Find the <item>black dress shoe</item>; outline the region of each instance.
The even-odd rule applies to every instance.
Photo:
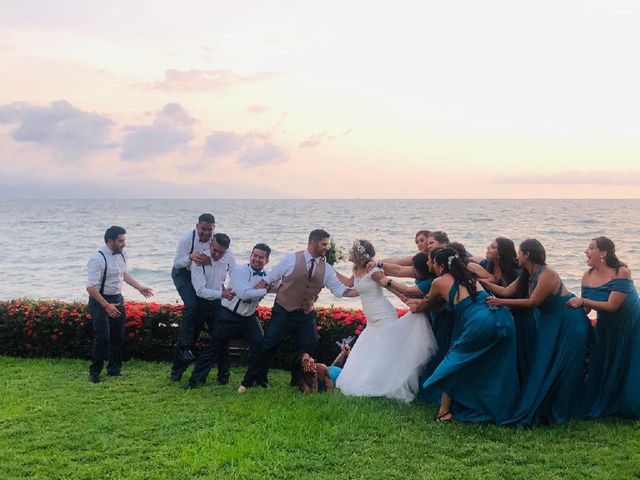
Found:
[[[262,388],[266,388],[264,389],[270,388],[270,384],[267,382],[262,382],[264,383],[260,383],[259,386]]]
[[[170,376],[171,381],[176,382],[180,381],[182,376],[183,372],[181,372],[171,371],[170,374],[169,378]]]
[[[219,376],[217,379],[218,384],[223,385],[225,385],[229,383],[230,379],[230,375],[225,375],[227,376]]]
[[[121,372],[108,372],[107,375],[111,377],[117,377],[122,376]]]
[[[100,374],[90,373],[88,377],[88,380],[93,383],[98,383],[100,382],[100,378],[99,375]]]
[[[181,351],[178,358],[182,361],[185,362],[189,363],[195,360],[197,358],[196,357],[190,350],[186,349],[182,351]]]

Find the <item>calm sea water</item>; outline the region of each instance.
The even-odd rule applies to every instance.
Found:
[[[179,298],[169,277],[177,239],[193,226],[201,212],[213,212],[217,221],[217,231],[228,233],[232,240],[231,247],[240,263],[247,260],[252,246],[259,241],[268,243],[273,249],[271,261],[274,265],[287,251],[304,249],[310,229],[323,228],[330,232],[338,245],[348,249],[354,239],[365,238],[373,242],[379,258],[413,254],[416,250],[413,241],[415,231],[423,228],[446,231],[452,241],[461,241],[474,255],[483,255],[489,242],[496,236],[508,236],[517,243],[527,238],[536,237],[546,246],[549,265],[558,271],[569,289],[577,293],[581,276],[586,267],[583,251],[592,237],[606,235],[615,241],[619,257],[634,270],[640,263],[640,200],[30,200],[0,201],[0,299],[23,297],[39,299],[84,300],[87,296],[85,289],[86,264],[92,252],[101,246],[104,229],[113,224],[124,226],[127,230],[130,273],[142,283],[155,289],[156,296],[151,300],[168,303],[178,302]],[[324,289],[317,304],[360,307],[359,299],[337,299]],[[125,285],[124,295],[130,300],[145,301],[136,291]],[[346,274],[350,271],[349,263],[340,263],[336,268]],[[262,304],[270,305],[274,296],[270,295]]]

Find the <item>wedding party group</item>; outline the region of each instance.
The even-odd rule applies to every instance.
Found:
[[[614,242],[604,236],[591,239],[585,251],[587,268],[583,276],[581,297],[568,292],[557,272],[547,266],[545,248],[537,239],[527,239],[516,248],[512,240],[500,236],[491,241],[484,258],[472,256],[461,243],[451,242],[444,231],[419,230],[414,237],[418,253],[404,257],[379,259],[371,242],[357,239],[348,252],[353,274],[341,275],[325,260],[331,244],[330,234],[321,228],[310,231],[306,248],[286,254],[271,270],[266,269],[272,249],[266,243],[256,242],[245,264],[236,262],[228,235],[215,231],[215,216],[205,212],[194,226],[179,239],[171,275],[184,306],[170,377],[177,383],[193,363],[192,375],[182,388],[191,389],[204,385],[212,368],[217,365],[217,383],[226,384],[230,381],[229,341],[242,337],[249,347],[248,366],[237,391],[241,394],[254,387],[268,388],[269,362],[285,338],[293,335],[297,351],[291,360],[291,385],[307,393],[336,389],[350,396],[389,397],[403,402],[422,401],[438,405],[435,420],[529,426],[564,423],[573,418],[593,418],[607,416],[640,417],[640,301],[628,266],[617,258]],[[89,380],[97,384],[105,362],[107,375],[120,376],[124,333],[124,306],[120,288],[125,281],[146,297],[154,294],[127,273],[126,230],[113,225],[104,234],[105,245],[89,260],[87,287],[94,337]],[[323,287],[337,297],[360,297],[367,325],[357,338],[343,341],[339,354],[331,366],[313,359],[318,340],[314,304]],[[255,310],[267,293],[276,293],[271,317],[264,332]],[[385,290],[399,297],[411,310],[399,317]],[[205,329],[211,340],[197,356],[194,344]],[[594,323],[586,316],[591,310],[597,314]]]

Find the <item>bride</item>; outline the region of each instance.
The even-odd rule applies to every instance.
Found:
[[[418,377],[423,367],[436,352],[436,342],[428,322],[424,314],[407,313],[399,319],[395,308],[383,294],[382,286],[389,288],[391,282],[378,267],[367,271],[367,263],[371,261],[375,255],[375,251],[371,243],[365,240],[357,240],[349,252],[349,259],[353,264],[353,276],[349,278],[340,275],[340,279],[348,286],[353,288],[347,296],[360,296],[364,313],[367,320],[367,326],[358,338],[336,382],[336,387],[346,395],[363,396],[384,396],[406,402],[413,401],[418,391]]]

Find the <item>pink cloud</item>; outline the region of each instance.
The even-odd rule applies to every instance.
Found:
[[[276,78],[282,75],[278,72],[268,71],[243,76],[235,73],[230,70],[200,70],[196,69],[188,70],[182,70],[173,69],[165,71],[165,79],[154,83],[153,88],[171,92],[198,91],[222,91],[237,85],[262,81]]]

